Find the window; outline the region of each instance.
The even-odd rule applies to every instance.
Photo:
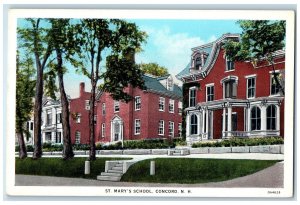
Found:
[[[81,114],[79,112],[76,116],[76,123],[80,123],[81,121]]]
[[[196,88],[190,88],[189,93],[189,107],[195,107],[196,103]]]
[[[174,113],[174,100],[170,99],[169,102],[169,111],[170,113]]]
[[[178,104],[178,111],[179,115],[182,115],[182,102],[179,101]]]
[[[120,106],[119,101],[114,101],[114,112],[119,112],[120,108]]]
[[[237,113],[232,113],[231,120],[231,131],[237,131]],[[228,114],[226,114],[225,119],[225,130],[227,130],[228,124]],[[222,128],[223,126],[223,122],[221,122],[222,124]],[[222,116],[223,118],[223,115]]]
[[[90,101],[89,100],[85,100],[85,108],[86,110],[90,110]]]
[[[197,116],[194,114],[192,114],[191,117],[190,129],[190,133],[191,135],[196,134],[198,134],[198,130],[197,129],[198,125],[198,121],[197,123],[198,119]]]
[[[61,132],[57,132],[56,134],[55,143],[61,143],[62,142],[61,139]]]
[[[56,116],[56,123],[58,124],[62,123],[62,114],[61,113],[57,113]]]
[[[103,138],[105,138],[105,123],[102,123],[101,129],[102,137]]]
[[[94,122],[94,125],[96,125],[97,121],[97,115],[94,115],[94,120],[93,118]]]
[[[274,105],[269,105],[267,108],[267,130],[276,130],[276,106]]]
[[[160,120],[159,123],[158,134],[160,135],[164,135],[164,120]]]
[[[275,78],[272,73],[271,78],[271,95],[279,95],[280,94],[280,90],[276,83]],[[277,72],[276,74],[278,75]]]
[[[261,128],[261,113],[260,108],[259,108],[255,106],[255,108],[254,106],[251,110],[251,130],[260,130]]]
[[[255,77],[250,77],[252,78],[248,78],[247,81],[247,98],[254,98],[255,96]]]
[[[178,123],[178,136],[181,137],[182,137],[182,123]]]
[[[213,101],[214,99],[214,85],[210,85],[206,87],[207,101],[208,102],[209,101]]]
[[[45,142],[51,142],[51,132],[46,132],[45,135]]]
[[[140,96],[136,96],[135,99],[135,110],[140,110],[141,108],[141,97]]]
[[[173,89],[173,80],[171,76],[167,79],[167,89],[172,91]]]
[[[226,71],[229,71],[234,70],[234,61],[230,60],[226,57]]]
[[[30,122],[30,129],[32,132],[33,128],[33,122]]]
[[[104,102],[102,105],[102,115],[104,116],[106,113],[106,107]]]
[[[169,130],[168,128],[169,135],[170,137],[174,137],[174,122],[170,121],[169,122]]]
[[[81,133],[78,131],[76,131],[75,134],[75,144],[80,144]]]
[[[224,89],[225,94],[225,98],[236,98],[237,96],[237,85],[235,80],[228,80],[230,81],[225,81],[224,84],[224,88],[225,90]]]
[[[51,110],[48,110],[46,116],[46,125],[49,125],[47,126],[52,125],[52,115]]]
[[[161,97],[159,99],[159,111],[164,111],[165,102],[165,98]]]
[[[201,62],[201,58],[202,57],[198,56],[195,61],[195,68],[196,70],[200,70],[201,65],[202,63]]]
[[[140,134],[141,130],[141,120],[139,119],[135,119],[135,135],[136,135]]]

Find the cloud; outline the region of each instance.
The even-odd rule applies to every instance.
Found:
[[[168,27],[164,27],[160,30],[148,27],[141,28],[148,33],[148,40],[143,52],[137,55],[137,62],[149,63],[150,62],[156,62],[161,65],[167,67],[171,73],[177,74],[189,63],[191,52],[191,48],[213,41],[217,38],[214,36],[212,36],[206,41],[198,37],[191,36],[187,33],[172,33]]]

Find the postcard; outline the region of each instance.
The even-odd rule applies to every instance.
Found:
[[[294,61],[295,15],[293,11],[247,10],[185,10],[49,9],[10,9],[8,23],[8,63],[6,81],[6,157],[5,182],[7,196],[58,196],[149,197],[257,197],[282,198],[293,197],[294,123]]]

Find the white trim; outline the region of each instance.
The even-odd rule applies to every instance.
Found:
[[[207,87],[214,86],[214,83],[210,83],[208,84],[204,85]]]
[[[211,83],[204,86],[206,86],[206,102],[212,102],[210,101],[208,101],[208,88],[209,88],[213,87],[214,90],[214,84],[215,83]],[[213,100],[212,101],[214,101],[215,93],[214,91],[213,93]]]
[[[165,134],[164,129],[164,120],[159,120],[158,133],[158,135],[163,136],[164,136],[164,132]],[[162,133],[160,133],[160,127],[161,129],[160,124],[162,121]]]
[[[141,96],[135,96],[134,103],[135,112],[136,111],[141,110]],[[137,108],[137,99],[139,99],[139,108]]]
[[[246,82],[246,98],[248,99],[252,99],[256,97],[256,74],[255,76],[251,76],[249,77],[248,75]],[[249,79],[254,79],[254,96],[253,97],[249,97],[248,94],[248,88],[249,90],[248,84],[248,80],[251,80]]]
[[[196,101],[197,97],[197,93],[196,88],[197,90],[196,86],[192,86],[194,87],[190,87],[189,90],[189,96],[188,101],[189,107],[194,107],[196,106],[197,102]],[[191,106],[190,102],[191,96],[191,91],[194,90],[195,90],[195,98],[194,96],[195,100],[195,105],[193,106]]]
[[[163,97],[159,97],[159,111],[160,111],[164,112],[165,110],[165,98]],[[160,107],[162,101],[163,109],[160,108]]]
[[[101,126],[101,137],[104,138],[105,138],[105,123],[102,123]]]
[[[276,73],[280,73],[281,70],[275,70],[274,72]],[[273,71],[273,70],[268,72],[271,74],[273,73]]]
[[[256,74],[253,74],[245,76],[245,78],[249,78],[256,77],[258,75]]]
[[[174,113],[175,107],[175,100],[171,99],[169,99],[169,106],[168,107],[169,113]],[[170,111],[170,105],[174,106],[173,107],[172,111],[171,109]]]
[[[114,101],[114,113],[121,111],[120,110],[120,102],[115,100]],[[118,109],[116,112],[116,107],[118,107]]]
[[[135,119],[134,122],[134,135],[140,135],[141,133],[141,120],[139,119]],[[139,132],[136,132],[137,124],[138,120],[139,122],[139,129],[140,127]]]
[[[168,132],[169,132],[168,136],[172,138],[174,138],[174,132],[175,128],[174,123],[173,121],[169,121],[169,122],[168,126],[169,124],[168,128]],[[171,126],[172,128],[172,134],[170,134],[170,125],[173,125]]]

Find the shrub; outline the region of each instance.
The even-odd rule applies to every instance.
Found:
[[[220,147],[224,146],[224,147],[243,146],[252,146],[263,145],[267,145],[284,144],[284,139],[281,137],[273,137],[253,138],[237,138],[233,137],[235,138],[228,139],[218,142],[200,142],[192,144],[193,149],[194,148],[201,147]]]

